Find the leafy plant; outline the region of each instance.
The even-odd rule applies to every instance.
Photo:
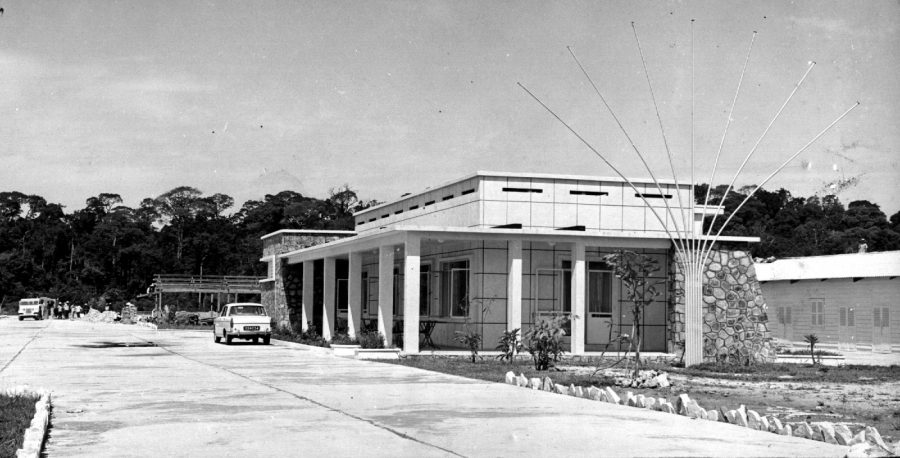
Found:
[[[455,331],[454,340],[461,343],[470,353],[472,363],[474,363],[478,357],[478,353],[483,339],[481,334],[475,331],[468,312],[470,311],[469,304],[477,304],[481,305],[481,321],[483,324],[485,315],[488,313],[493,303],[494,299],[490,298],[486,306],[483,299],[474,299],[470,300],[464,299],[460,301],[460,307],[464,307],[467,312],[465,319],[465,331]]]
[[[519,335],[520,328],[517,328],[512,330],[504,331],[499,339],[496,349],[502,353],[496,357],[502,361],[507,361],[511,362],[517,353],[521,352],[522,348],[522,344]]]
[[[804,341],[809,344],[810,349],[810,353],[812,360],[813,365],[817,365],[818,361],[816,353],[814,349],[815,345],[819,342],[819,340],[816,334],[809,334],[804,336]]]
[[[629,348],[635,352],[636,362],[633,376],[637,377],[643,365],[641,360],[642,330],[640,325],[644,308],[651,303],[661,292],[656,288],[663,281],[653,281],[650,277],[653,273],[659,270],[658,261],[643,254],[623,250],[619,250],[611,254],[604,256],[603,261],[612,266],[614,275],[621,280],[625,288],[626,296],[631,303],[632,323],[632,330],[629,341]]]
[[[561,343],[561,339],[565,334],[563,327],[568,320],[567,315],[557,315],[552,318],[539,320],[535,318],[531,327],[527,330],[523,336],[523,346],[532,356],[536,370],[540,371],[547,370],[557,361],[563,352]]]
[[[362,331],[358,336],[359,345],[365,349],[376,349],[385,348],[385,339],[383,335],[379,332],[375,331]]]
[[[456,331],[455,334],[454,340],[461,343],[470,351],[471,361],[473,364],[478,356],[478,351],[481,345],[482,339],[481,334],[475,332],[468,328],[466,331]]]

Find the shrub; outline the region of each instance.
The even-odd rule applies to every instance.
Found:
[[[516,354],[522,350],[522,344],[519,335],[520,328],[507,331],[504,331],[499,340],[496,349],[502,353],[496,357],[502,361],[512,361]]]
[[[556,363],[562,353],[561,338],[566,334],[562,327],[569,318],[563,315],[559,315],[549,320],[541,320],[533,325],[523,336],[523,346],[532,356],[536,370],[540,371],[547,370]]]
[[[368,349],[378,349],[385,348],[385,340],[384,336],[380,333],[376,331],[362,331],[358,336],[358,341],[361,348]]]
[[[471,360],[473,364],[478,356],[478,350],[482,341],[482,335],[469,329],[465,331],[456,331],[455,334],[454,340],[461,343],[470,351]]]
[[[331,342],[332,345],[355,345],[359,344],[359,340],[352,338],[347,334],[341,333],[340,334],[336,334],[333,338]]]

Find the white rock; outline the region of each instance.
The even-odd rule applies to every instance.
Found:
[[[834,424],[834,434],[838,444],[841,445],[850,445],[850,442],[853,436],[849,428],[844,424]]]
[[[531,378],[530,381],[529,385],[532,389],[537,390],[541,389],[542,385],[542,382],[540,378],[534,377],[536,378]]]
[[[605,387],[605,391],[608,399],[608,402],[615,404],[619,404],[622,402],[621,401],[619,397],[611,387]]]
[[[517,378],[515,374],[511,371],[508,371],[505,376],[505,383],[515,385],[517,382]]]
[[[672,384],[668,381],[667,374],[665,373],[661,373],[656,377],[656,381],[659,387],[663,388],[668,387]]]

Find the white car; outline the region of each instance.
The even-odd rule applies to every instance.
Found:
[[[262,304],[256,303],[234,303],[226,305],[221,316],[214,319],[214,341],[219,343],[224,337],[226,344],[230,344],[234,338],[250,340],[258,344],[260,337],[265,345],[270,344],[271,334],[271,320]]]

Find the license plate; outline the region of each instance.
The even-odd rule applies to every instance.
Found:
[[[261,328],[258,326],[245,326],[244,329],[246,331],[257,331]]]

